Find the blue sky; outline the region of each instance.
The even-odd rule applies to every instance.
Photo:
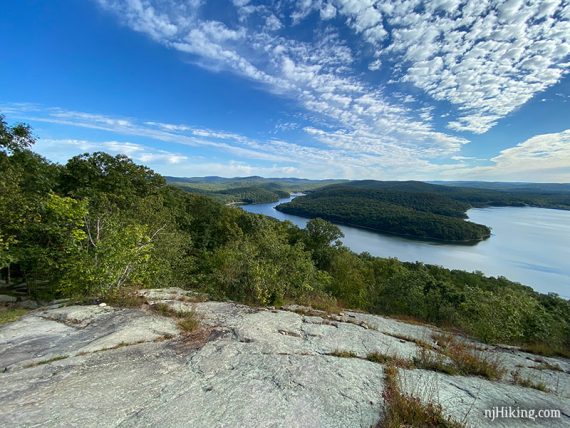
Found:
[[[445,0],[422,1],[330,0],[267,1],[239,0],[21,0],[4,4],[0,20],[0,34],[3,44],[0,72],[0,110],[10,122],[29,121],[39,139],[36,150],[53,161],[64,162],[73,155],[100,150],[126,154],[164,174],[180,176],[216,175],[327,178],[422,179],[570,182],[570,3],[564,0],[523,1]]]

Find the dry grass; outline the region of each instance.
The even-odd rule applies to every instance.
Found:
[[[183,295],[178,298],[179,301],[191,303],[198,303],[205,302],[209,300],[209,296],[207,294],[201,293],[197,293],[189,296],[187,295]]]
[[[418,369],[434,371],[444,373],[449,375],[478,376],[493,380],[499,380],[506,373],[499,360],[498,356],[487,353],[449,334],[444,335],[434,335],[434,339],[438,345],[436,348],[424,341],[404,336],[398,338],[416,343],[419,347],[417,354],[411,359],[376,352],[368,354],[364,359],[373,362],[408,369]],[[346,358],[360,358],[353,351],[337,350],[328,355]]]
[[[356,353],[352,351],[340,350],[336,350],[332,352],[328,354],[328,355],[341,358],[358,358],[357,354]]]
[[[30,368],[39,366],[66,359],[70,356],[64,355],[60,355],[62,356],[56,356],[52,358],[32,363],[24,366],[24,368]]]
[[[403,341],[411,342],[422,348],[429,349],[434,349],[433,345],[424,340],[420,339],[410,336],[393,333],[384,332],[382,333]]]
[[[551,371],[564,372],[564,370],[557,364],[553,364],[546,361],[540,361],[538,365],[534,366],[530,366],[530,368],[538,370],[546,370]]]
[[[192,332],[198,328],[199,324],[196,314],[193,310],[188,312],[185,312],[181,315],[179,315],[177,323],[179,327],[183,332],[188,333]]]
[[[196,313],[194,310],[186,311],[179,311],[174,309],[167,304],[163,303],[157,303],[151,306],[151,308],[160,315],[175,318],[178,326],[183,332],[188,333],[193,331],[197,329],[199,325],[199,321]]]
[[[0,325],[16,321],[26,314],[28,311],[27,309],[19,308],[0,307]]]
[[[514,383],[523,387],[531,388],[539,390],[545,392],[550,392],[550,390],[547,386],[545,382],[541,381],[536,382],[528,378],[522,376],[519,370],[514,370],[516,371],[511,372],[512,380]]]
[[[160,315],[169,317],[176,316],[177,312],[168,305],[169,304],[163,303],[156,303],[151,306],[151,307],[154,311]]]
[[[302,298],[299,302],[302,305],[321,311],[323,311],[329,314],[342,312],[342,309],[339,305],[337,300],[333,297],[322,294],[313,294]]]
[[[570,358],[570,349],[561,346],[548,344],[549,343],[536,343],[532,344],[526,344],[520,347],[520,350],[526,352],[539,355],[548,356],[558,356],[566,358]]]
[[[434,339],[438,345],[438,351],[445,356],[451,359],[459,374],[464,375],[469,375],[480,376],[488,379],[495,380],[501,379],[505,372],[498,357],[487,353],[457,338],[450,334],[444,335],[434,335]]]
[[[434,428],[438,427],[449,428],[462,428],[463,425],[448,418],[443,413],[442,408],[439,404],[433,403],[423,403],[416,397],[406,395],[401,392],[398,377],[398,369],[392,365],[388,365],[385,370],[385,386],[383,397],[386,407],[385,416],[383,420],[378,423],[377,428],[390,428],[413,427]]]
[[[460,374],[458,368],[443,355],[439,353],[428,350],[424,348],[420,348],[413,361],[415,368],[421,369],[445,373],[451,375],[456,375]]]
[[[146,299],[138,294],[138,290],[133,288],[124,288],[115,290],[107,294],[104,299],[105,303],[109,304],[110,306],[128,308],[136,308],[141,307],[145,302],[146,304]]]
[[[397,356],[389,355],[378,352],[374,352],[367,355],[366,359],[369,361],[381,364],[387,364],[392,365],[396,367],[402,368],[411,369],[415,368],[413,361]]]

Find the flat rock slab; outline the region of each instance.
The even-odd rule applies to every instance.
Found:
[[[111,427],[223,427],[227,426],[280,427],[374,427],[384,416],[384,365],[368,361],[365,356],[375,352],[411,359],[418,353],[418,341],[433,343],[435,328],[408,324],[388,318],[351,312],[334,315],[310,313],[296,306],[287,311],[253,308],[229,302],[195,302],[197,294],[178,289],[144,290],[148,304],[164,303],[179,311],[196,311],[202,327],[189,335],[180,334],[174,319],[158,315],[149,309],[122,309],[94,306],[74,306],[34,311],[18,321],[0,328],[0,412],[0,426]],[[441,403],[446,414],[471,426],[521,426],[521,420],[488,420],[483,412],[494,406],[514,406],[562,410],[561,418],[534,422],[531,426],[566,426],[570,425],[569,362],[563,359],[542,359],[511,349],[489,347],[487,351],[501,358],[507,369],[516,369],[543,378],[558,389],[548,393],[515,385],[507,381],[493,382],[477,377],[451,376],[423,370],[400,370],[402,390],[423,400]],[[541,361],[556,364],[557,370],[536,369]],[[338,357],[340,351],[350,352],[351,358]]]
[[[36,311],[17,322],[9,324],[0,329],[0,370],[7,372],[22,368],[40,365],[55,359],[59,359],[121,347],[143,342],[149,342],[178,335],[179,331],[174,320],[138,310],[93,306],[70,306],[56,309]]]

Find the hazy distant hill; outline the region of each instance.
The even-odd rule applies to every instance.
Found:
[[[315,180],[292,178],[265,178],[257,176],[228,178],[215,176],[199,177],[170,177],[165,177],[169,183],[188,191],[208,195],[226,203],[262,203],[275,202],[282,198],[288,197],[290,193],[311,191],[332,184],[344,182],[348,180]]]
[[[546,192],[551,193],[570,192],[570,183],[542,183],[520,182],[496,182],[474,181],[430,181],[429,183],[447,186],[476,188],[507,191],[526,192]]]

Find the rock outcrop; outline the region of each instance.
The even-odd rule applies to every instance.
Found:
[[[351,312],[329,315],[294,306],[281,310],[253,308],[229,302],[198,301],[193,293],[177,289],[143,291],[150,306],[140,309],[123,309],[95,306],[73,306],[35,310],[19,320],[0,328],[0,426],[62,426],[100,427],[113,426],[210,427],[233,426],[270,427],[374,427],[384,416],[385,365],[366,360],[373,353],[413,360],[422,345],[438,347],[435,328],[410,324],[383,317]],[[495,381],[473,376],[453,376],[438,372],[419,369],[400,369],[401,385],[405,393],[441,404],[445,414],[470,426],[520,426],[522,420],[500,419],[492,422],[483,411],[499,406],[527,409],[555,409],[561,412],[560,418],[537,420],[533,426],[570,426],[570,360],[540,357],[506,347],[487,347],[477,343],[480,352],[498,357],[507,373],[517,371],[521,377],[544,382],[551,391],[545,392],[515,384],[505,375],[505,380]],[[162,316],[150,309],[159,301],[178,311],[196,311],[201,327],[192,333],[181,334],[173,318]]]

